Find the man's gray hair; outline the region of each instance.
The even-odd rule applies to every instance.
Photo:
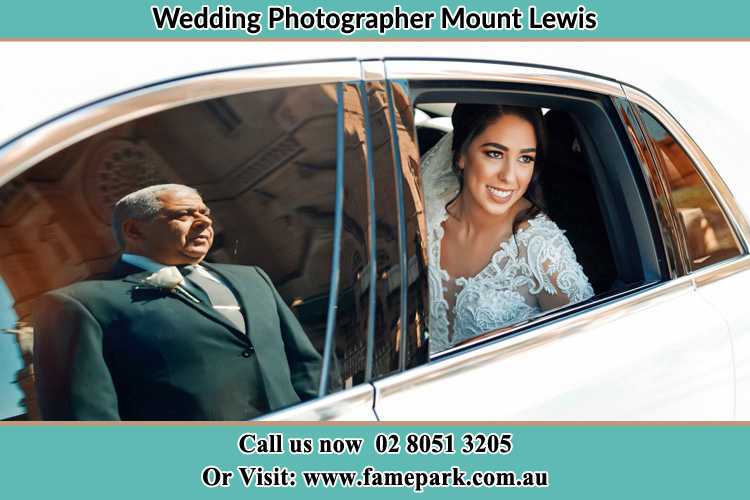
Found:
[[[125,240],[122,228],[123,223],[127,220],[132,219],[142,221],[147,221],[153,219],[159,212],[163,206],[158,196],[166,192],[185,192],[200,195],[198,191],[191,187],[179,184],[161,184],[146,187],[131,193],[122,198],[114,204],[112,219],[112,228],[116,242],[121,248],[125,248]]]

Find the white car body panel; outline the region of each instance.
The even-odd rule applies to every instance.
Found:
[[[734,357],[736,385],[736,398],[735,419],[743,421],[750,421],[750,316],[748,312],[747,301],[739,298],[745,296],[748,286],[749,272],[746,267],[745,270],[719,281],[699,287],[699,292],[715,309],[725,320],[732,335]]]
[[[376,382],[376,410],[380,419],[391,420],[677,420],[687,417],[697,420],[725,420],[733,418],[734,403],[731,341],[725,324],[712,307],[697,294],[688,281],[679,286],[668,285],[669,290],[663,295],[657,291],[645,292],[649,299],[629,306],[616,305],[587,313],[480,349],[475,353],[460,354],[427,367],[432,375],[409,373]],[[679,317],[680,329],[668,326]]]

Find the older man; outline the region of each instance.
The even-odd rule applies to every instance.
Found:
[[[114,206],[113,231],[124,252],[107,280],[85,281],[48,293],[39,299],[32,316],[35,328],[35,363],[38,395],[43,418],[69,420],[243,420],[316,396],[321,358],[265,273],[259,268],[202,262],[211,247],[214,235],[210,211],[196,190],[186,186],[171,184],[152,186],[127,195]]]

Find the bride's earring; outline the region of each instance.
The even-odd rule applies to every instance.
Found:
[[[463,190],[464,184],[464,169],[459,166],[458,162],[454,162],[454,171],[458,180],[459,188],[459,192]]]
[[[462,168],[460,164],[460,160],[453,159],[453,170],[459,178],[459,179],[463,180],[464,173],[464,169]]]

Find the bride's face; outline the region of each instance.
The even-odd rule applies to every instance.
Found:
[[[471,202],[491,215],[507,215],[524,195],[532,178],[535,164],[537,141],[532,124],[520,117],[513,115],[504,115],[488,125],[483,132],[476,137],[458,159],[458,165],[464,172],[464,188],[461,196],[467,196]]]

